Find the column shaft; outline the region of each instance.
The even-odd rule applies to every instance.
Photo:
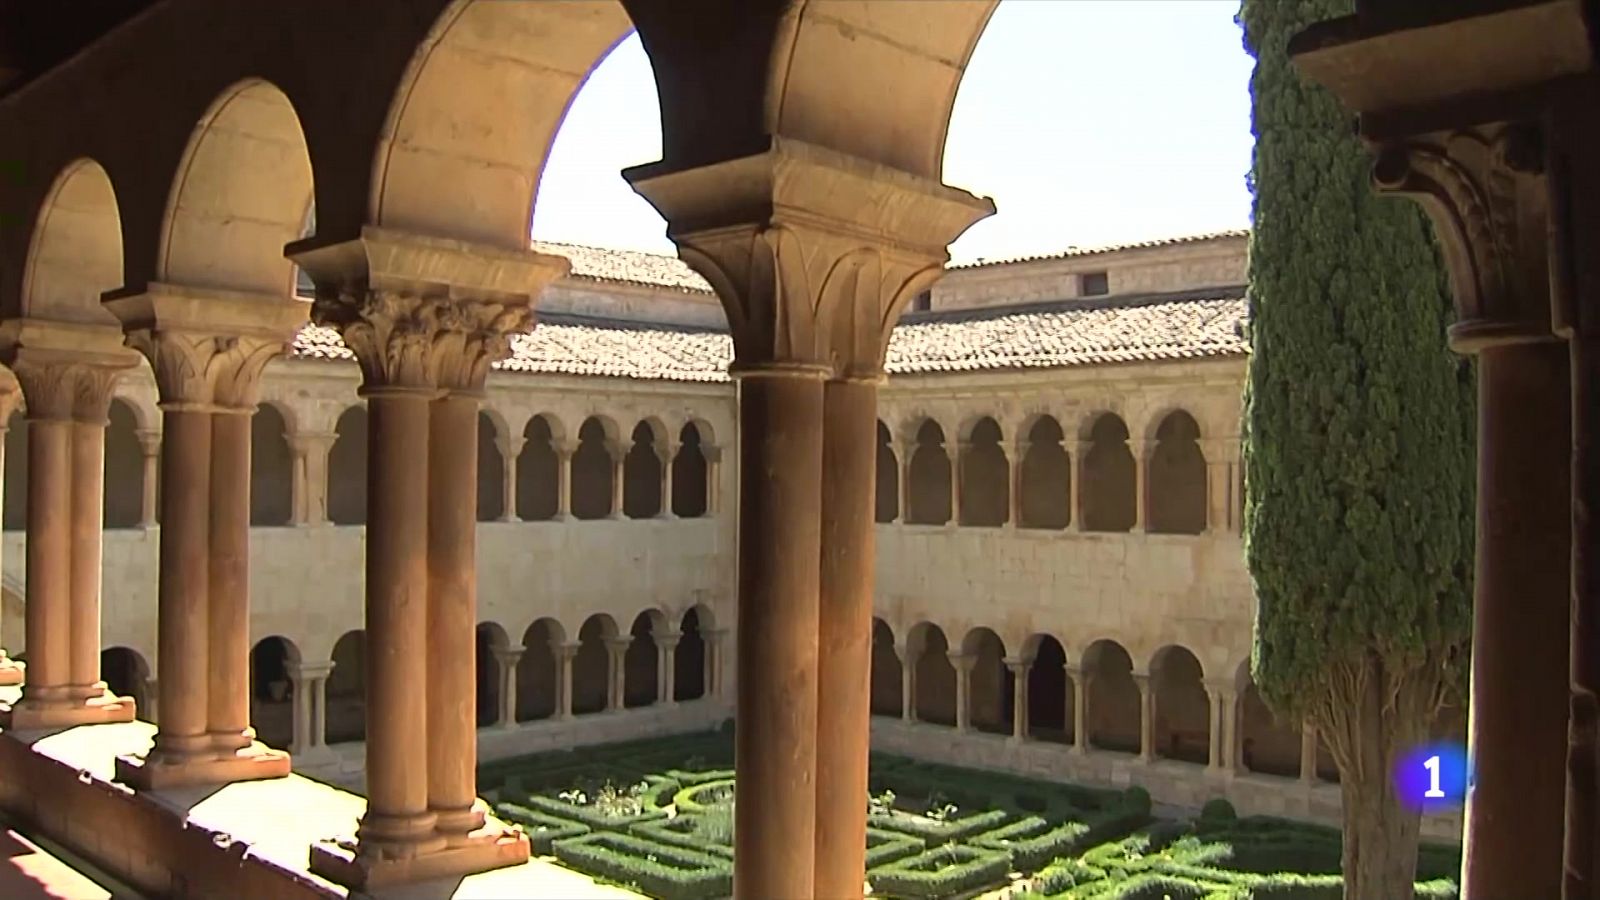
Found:
[[[571,474],[574,451],[570,446],[562,446],[557,448],[558,458],[557,513],[555,519],[564,520],[570,517],[571,499]]]
[[[668,705],[675,705],[675,654],[679,639],[675,637],[670,640],[658,639],[658,702]]]
[[[661,460],[661,500],[659,517],[666,519],[672,519],[676,517],[673,510],[673,461],[677,450],[672,447],[660,448]]]
[[[311,737],[315,747],[326,747],[326,688],[328,676],[323,675],[313,679],[313,695],[314,705],[312,710]]]
[[[896,450],[899,464],[897,467],[898,507],[895,521],[902,524],[910,522],[909,509],[911,501],[911,458],[917,448],[915,442],[899,441]]]
[[[292,692],[293,734],[291,744],[292,752],[298,755],[303,754],[314,745],[312,729],[312,711],[313,701],[311,687],[314,679],[306,677],[292,671],[290,675]]]
[[[520,441],[515,444],[507,442],[501,446],[503,471],[502,475],[502,512],[500,520],[504,522],[514,522],[519,521],[517,513],[517,466],[520,453]]]
[[[1568,645],[1571,572],[1571,535],[1569,365],[1567,348],[1553,342],[1489,347],[1479,352],[1478,521],[1472,656],[1470,737],[1477,778],[1466,809],[1462,896],[1558,896],[1561,891],[1569,662],[1550,648]]]
[[[1085,531],[1081,496],[1081,488],[1084,471],[1084,458],[1088,444],[1082,441],[1067,441],[1070,455],[1069,464],[1070,471],[1069,482],[1069,527],[1071,531],[1081,532]]]
[[[427,452],[427,583],[426,650],[427,785],[429,809],[436,815],[438,829],[452,844],[464,840],[467,834],[483,826],[483,814],[475,813],[477,744],[476,721],[476,512],[478,399],[452,393],[431,403]]]
[[[100,679],[100,598],[102,558],[104,450],[105,422],[78,420],[72,424],[71,453],[71,553],[70,673],[71,693],[81,699],[97,698],[105,694],[105,685]]]
[[[1140,697],[1140,758],[1147,763],[1155,759],[1154,734],[1154,709],[1155,703],[1154,686],[1149,676],[1135,675],[1135,681]]]
[[[1028,716],[1028,677],[1031,666],[1029,663],[1011,663],[1007,665],[1011,670],[1013,681],[1013,740],[1020,742],[1026,739],[1029,727]]]
[[[868,750],[870,741],[872,613],[875,551],[874,509],[877,437],[877,384],[866,380],[834,380],[824,384],[822,458],[820,608],[818,624],[816,761],[815,896],[833,898],[861,898],[865,879],[866,809],[861,800],[868,790]]]
[[[1134,520],[1130,532],[1141,533],[1147,530],[1148,497],[1149,442],[1141,440],[1130,440],[1129,445],[1135,458],[1134,477]]]
[[[961,442],[951,441],[949,453],[950,463],[950,516],[948,521],[951,526],[959,526],[961,522],[961,493],[963,460],[962,446]]]
[[[1068,671],[1072,687],[1073,707],[1073,751],[1080,755],[1087,753],[1089,746],[1088,723],[1088,705],[1089,701],[1088,682],[1089,676],[1086,671]]]
[[[956,674],[956,721],[955,726],[958,732],[965,733],[970,729],[970,679],[971,667],[970,660],[960,654],[951,654],[951,660]]]
[[[224,754],[249,746],[254,738],[249,716],[249,580],[251,417],[246,411],[231,411],[212,414],[210,489],[208,609],[208,730],[213,747]]]
[[[551,648],[556,652],[558,661],[557,707],[556,718],[563,720],[572,718],[572,672],[573,662],[578,648],[577,644],[559,644]]]
[[[154,527],[157,523],[160,454],[160,432],[153,432],[148,436],[142,431],[139,436],[142,454],[142,484],[140,517],[139,526],[145,528]]]
[[[740,382],[739,600],[736,771],[742,797],[736,808],[735,894],[740,897],[815,897],[813,835],[816,823],[816,745],[820,568],[824,393],[820,379],[782,370],[746,373]]]
[[[436,848],[443,841],[431,839],[436,817],[429,811],[428,744],[428,570],[429,396],[423,392],[368,391],[369,425],[368,507],[365,617],[367,632],[366,772],[369,804],[358,835],[366,851],[382,857],[411,855]]]
[[[500,683],[500,707],[497,725],[502,728],[511,728],[516,725],[517,695],[517,674],[523,650],[517,649],[495,654],[499,669]]]
[[[151,756],[175,764],[208,750],[209,540],[209,507],[212,434],[211,412],[170,407],[164,411],[164,436],[161,455],[162,523],[159,546],[158,609],[158,698],[162,719]]]
[[[25,706],[52,706],[67,702],[71,667],[71,611],[70,556],[72,543],[71,496],[72,445],[74,424],[69,420],[30,418],[28,425],[28,467],[26,523],[26,585],[25,630],[27,665],[22,701]]]
[[[916,660],[911,653],[908,646],[904,651],[897,654],[901,662],[902,720],[906,722],[916,722],[915,698],[916,690]]]

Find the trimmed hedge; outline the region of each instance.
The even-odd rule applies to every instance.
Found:
[[[868,813],[867,822],[869,827],[913,836],[922,839],[930,848],[966,838],[972,835],[993,830],[1011,821],[1015,815],[1007,809],[986,809],[945,820],[937,820],[918,815]]]
[[[704,818],[700,815],[680,815],[674,818],[640,822],[630,826],[629,833],[651,841],[725,857],[731,861],[734,853],[732,844],[710,839],[702,834],[699,827]]]
[[[556,818],[581,823],[596,831],[624,831],[637,823],[662,819],[667,817],[662,801],[679,789],[678,783],[655,775],[644,779],[648,787],[643,799],[643,809],[639,814],[617,816],[604,813],[593,806],[573,804],[559,798],[535,794],[526,796],[519,805]]]
[[[730,798],[735,785],[734,779],[730,777],[725,779],[708,780],[695,785],[680,788],[673,794],[672,803],[679,814],[701,814],[711,807],[732,801],[720,795],[726,794]]]
[[[1013,868],[1023,872],[1035,871],[1055,858],[1066,855],[1076,849],[1084,835],[1090,832],[1090,826],[1080,821],[1054,825],[1037,816],[1030,816],[994,830],[978,835],[967,842],[974,847],[997,850],[1008,854]]]
[[[867,845],[865,859],[865,867],[870,870],[923,852],[926,848],[924,841],[914,836],[876,828],[869,826],[867,830]]]
[[[1009,857],[1005,852],[956,844],[948,844],[869,870],[868,879],[875,892],[908,898],[942,898],[993,885],[1005,880],[1010,870]]]
[[[560,861],[582,872],[634,886],[659,900],[717,900],[731,895],[733,878],[731,859],[655,842],[631,835],[609,832],[601,832],[554,842],[554,853]]]
[[[551,855],[553,841],[590,834],[591,828],[583,823],[547,814],[512,803],[499,803],[494,808],[495,814],[502,819],[518,825],[528,835],[534,852],[540,856]]]

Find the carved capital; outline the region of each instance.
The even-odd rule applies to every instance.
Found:
[[[725,307],[735,348],[734,371],[774,367],[813,370],[831,377],[881,378],[890,332],[906,303],[942,276],[949,242],[994,209],[992,202],[933,181],[805,143],[777,137],[765,153],[687,170],[669,171],[654,165],[627,170],[624,177],[664,215],[683,260],[709,281]]]
[[[180,330],[150,328],[129,331],[126,343],[149,358],[164,408],[173,409],[187,408],[253,410],[259,402],[260,378],[267,364],[287,350],[284,339],[247,335],[219,335]]]
[[[103,424],[107,417],[112,391],[121,372],[138,364],[139,357],[123,345],[121,331],[111,326],[87,325],[31,318],[7,320],[0,328],[0,359],[9,364],[22,393],[29,420],[75,420]]]
[[[1535,125],[1499,123],[1475,128],[1416,136],[1380,144],[1372,174],[1378,190],[1415,198],[1435,223],[1455,299],[1458,321],[1450,330],[1451,347],[1465,354],[1500,344],[1553,339],[1547,249],[1548,211],[1542,133]]]
[[[24,355],[12,365],[26,400],[28,419],[33,420],[72,420],[100,424],[107,422],[111,396],[122,369],[97,364],[31,360]]]
[[[492,363],[510,356],[512,336],[533,328],[533,310],[525,304],[491,300],[454,300],[389,290],[346,291],[336,293],[319,291],[311,313],[315,323],[336,328],[361,365],[366,389],[396,388],[480,392]]]

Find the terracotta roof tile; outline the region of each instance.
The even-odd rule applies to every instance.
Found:
[[[672,288],[693,293],[712,293],[709,284],[686,264],[674,256],[644,252],[591,247],[553,242],[533,241],[530,246],[534,251],[567,257],[573,263],[569,278],[651,285]]]
[[[1054,367],[1241,355],[1249,349],[1239,331],[1246,311],[1242,288],[1234,287],[1163,295],[1063,301],[1017,306],[909,315],[895,330],[889,347],[887,368],[891,375]],[[543,315],[535,331],[514,341],[514,356],[495,367],[505,371],[699,382],[724,382],[733,351],[726,332],[564,314]],[[353,356],[333,330],[309,324],[296,336],[295,357],[352,360]]]

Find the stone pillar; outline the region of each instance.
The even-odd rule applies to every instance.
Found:
[[[967,733],[970,729],[970,676],[977,660],[975,655],[957,651],[947,651],[947,657],[955,671],[956,679],[955,693],[956,709],[956,730],[961,733]]]
[[[702,445],[701,450],[707,464],[707,514],[712,515],[721,511],[721,494],[722,490],[721,469],[722,452],[719,447]]]
[[[1013,731],[1010,739],[1017,744],[1027,740],[1029,728],[1028,705],[1028,677],[1033,663],[1032,659],[1006,659],[1005,664],[1013,676]]]
[[[1147,529],[1147,519],[1149,503],[1148,490],[1148,469],[1155,442],[1139,439],[1130,439],[1127,443],[1135,461],[1134,474],[1134,521],[1130,531],[1134,533],[1144,533]]]
[[[901,664],[902,720],[908,723],[916,722],[917,718],[915,705],[917,661],[908,644],[901,644],[896,647],[896,652]]]
[[[1068,664],[1064,667],[1072,687],[1073,709],[1073,736],[1072,753],[1081,756],[1089,752],[1090,745],[1088,731],[1089,683],[1093,675],[1085,670]]]
[[[574,442],[559,440],[552,440],[553,447],[558,457],[557,510],[554,520],[565,521],[571,518],[571,482],[572,462],[577,448]]]
[[[161,433],[159,429],[140,429],[135,432],[140,445],[142,460],[142,486],[139,527],[149,529],[157,526],[159,472]]]
[[[275,297],[152,283],[144,292],[119,294],[104,306],[121,321],[128,345],[144,353],[154,371],[162,409],[160,569],[158,581],[158,676],[162,722],[148,755],[118,758],[117,778],[142,790],[280,777],[289,774],[289,755],[257,742],[249,718],[249,572],[251,424],[263,369],[284,350],[307,316],[305,303]]]
[[[1139,693],[1140,705],[1140,747],[1139,758],[1146,763],[1153,762],[1156,757],[1154,742],[1154,715],[1156,698],[1150,675],[1136,672],[1132,676]]]
[[[1232,493],[1230,481],[1232,467],[1225,450],[1228,440],[1220,438],[1207,438],[1199,442],[1206,464],[1207,488],[1206,519],[1204,533],[1209,534],[1223,533],[1232,530]]]
[[[724,640],[728,632],[725,627],[702,631],[706,651],[705,670],[705,680],[708,695],[720,698],[723,694],[723,674],[724,670],[723,659]]]
[[[1016,439],[1012,443],[1008,457],[1009,484],[1008,513],[1005,523],[1006,527],[1016,529],[1022,525],[1023,471],[1023,461],[1031,443],[1025,439]]]
[[[368,227],[354,241],[329,245],[310,239],[289,246],[288,253],[317,283],[313,319],[339,331],[361,366],[369,416],[366,551],[367,712],[366,767],[368,803],[354,845],[327,842],[312,846],[311,871],[355,890],[473,873],[520,863],[530,855],[526,836],[485,818],[476,798],[475,569],[477,413],[490,364],[509,355],[512,335],[532,327],[532,300],[569,266],[564,259]]]
[[[604,446],[611,463],[611,507],[607,519],[619,520],[624,518],[625,491],[624,464],[628,448],[625,442],[616,440],[606,439]]]
[[[500,521],[508,523],[520,522],[517,512],[518,484],[518,461],[526,440],[520,436],[514,438],[497,438],[496,442],[503,464],[502,484],[503,506]]]
[[[494,654],[499,682],[499,707],[496,727],[506,730],[514,729],[518,723],[516,713],[518,702],[518,668],[524,653],[524,647],[496,648]]]
[[[21,390],[12,372],[8,369],[0,369],[0,508],[3,508],[3,501],[5,485],[3,476],[5,441],[11,419],[21,398]],[[3,646],[0,646],[0,686],[11,686],[21,684],[24,676],[23,666],[10,659]]]
[[[1300,759],[1300,781],[1307,785],[1314,785],[1318,782],[1317,765],[1319,742],[1317,730],[1313,723],[1307,721],[1302,724],[1302,733]]]
[[[866,813],[857,793],[848,819],[817,815],[819,743],[836,743],[822,757],[843,760],[859,731],[818,731],[820,609],[854,593],[822,595],[825,568],[841,587],[872,571],[870,557],[857,570],[842,556],[849,548],[823,545],[823,531],[840,537],[858,532],[850,517],[825,515],[824,464],[834,419],[854,423],[857,416],[827,402],[828,382],[880,376],[889,329],[906,302],[941,274],[948,242],[994,208],[993,204],[918,176],[783,137],[756,155],[681,170],[665,163],[628,170],[624,177],[662,213],[682,258],[713,284],[735,328],[733,372],[740,380],[738,688],[737,771],[742,801],[736,809],[735,895],[742,897],[860,896],[865,884],[857,848],[821,859],[815,845],[819,823],[856,834]],[[876,421],[868,429],[840,426],[839,447],[864,456],[876,445]],[[870,647],[870,612],[848,638],[847,659]],[[858,498],[870,529],[872,494]]]
[[[624,634],[605,638],[604,642],[608,657],[607,698],[605,710],[610,713],[625,709],[625,697],[626,677],[625,654],[633,640],[632,636]]]
[[[328,524],[328,463],[331,449],[338,436],[336,432],[297,432],[289,436],[289,443],[294,456],[291,488],[292,496],[292,526],[314,526]]]
[[[572,718],[572,686],[573,682],[572,667],[573,661],[582,645],[578,642],[568,642],[556,640],[551,643],[552,650],[556,657],[558,673],[557,700],[555,718],[559,720],[566,720]]]
[[[1063,442],[1069,452],[1069,530],[1080,533],[1085,531],[1081,487],[1083,479],[1085,454],[1092,443],[1085,441],[1068,439]]]
[[[325,737],[326,718],[325,685],[334,665],[330,660],[318,663],[290,662],[286,673],[291,683],[294,724],[291,752],[298,764],[330,761],[334,755],[326,748]]]
[[[1234,749],[1237,743],[1235,709],[1237,702],[1237,690],[1230,683],[1204,682],[1209,704],[1208,733],[1209,737],[1208,758],[1208,768],[1213,774],[1233,773],[1232,760],[1238,756]]]
[[[894,522],[904,524],[910,522],[909,511],[911,500],[911,459],[917,447],[915,440],[895,436],[893,440],[894,450],[898,463],[898,502],[897,515]]]
[[[657,650],[657,703],[670,707],[676,706],[675,693],[675,653],[682,636],[680,632],[672,631],[653,636]]]
[[[951,440],[949,444],[950,468],[950,517],[947,523],[953,528],[961,525],[961,508],[962,462],[970,452],[970,442],[964,440],[958,441]]]
[[[103,438],[112,387],[122,371],[137,363],[137,356],[123,347],[117,329],[23,318],[0,325],[0,351],[20,382],[29,421],[25,624],[28,661],[21,699],[0,717],[0,726],[21,731],[133,720],[135,712],[133,699],[113,696],[99,678],[99,622],[102,512]]]
[[[673,510],[673,463],[680,446],[674,441],[663,441],[656,444],[655,450],[661,462],[661,503],[658,518],[668,520],[677,518]]]

